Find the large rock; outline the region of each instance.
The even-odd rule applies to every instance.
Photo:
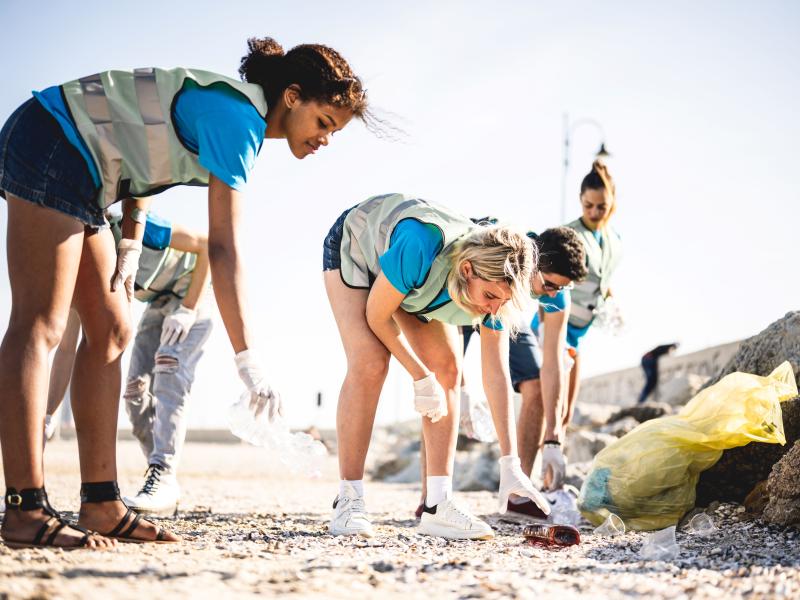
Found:
[[[649,401],[621,409],[612,415],[608,422],[611,423],[628,417],[632,417],[640,423],[667,415],[671,415],[674,411],[672,406],[666,403]]]
[[[675,376],[658,386],[658,400],[663,403],[668,404],[674,407],[680,407],[684,405],[696,395],[710,379],[708,376],[701,375],[693,373],[683,373]]]
[[[609,434],[582,430],[574,432],[568,432],[565,447],[565,452],[567,459],[570,463],[581,463],[593,460],[597,453],[610,444],[617,440],[615,436]]]
[[[767,479],[773,467],[800,437],[800,397],[781,404],[785,436],[787,441],[786,446],[753,442],[745,446],[725,451],[719,462],[701,475],[697,490],[697,504],[704,506],[715,500],[741,502],[759,481]],[[766,376],[784,361],[790,361],[796,376],[800,373],[800,311],[794,311],[770,325],[767,329],[742,343],[737,353],[715,378],[709,381],[708,385],[715,383],[725,375],[737,371]]]
[[[485,490],[496,492],[499,487],[499,464],[500,452],[498,444],[481,444],[467,451],[457,453],[454,468],[454,489],[461,491],[480,491]]]
[[[584,402],[577,402],[571,423],[574,427],[589,427],[594,428],[604,425],[609,422],[611,416],[619,410],[619,406],[611,404],[607,404]]]
[[[767,489],[769,500],[763,514],[765,520],[781,525],[800,524],[800,440],[793,445],[793,446],[774,466],[767,482]]]

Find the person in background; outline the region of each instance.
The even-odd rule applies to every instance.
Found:
[[[538,250],[539,267],[530,280],[530,294],[543,310],[543,342],[542,347],[529,326],[522,327],[509,343],[509,367],[513,390],[521,394],[521,406],[517,424],[517,450],[520,457],[523,472],[532,478],[533,465],[539,450],[543,450],[542,477],[547,490],[557,489],[562,485],[566,469],[566,462],[561,447],[565,433],[562,420],[565,376],[563,369],[566,329],[570,303],[570,290],[575,282],[581,281],[587,274],[583,245],[574,231],[566,227],[549,228],[540,234],[531,232],[527,234]],[[530,498],[514,496],[507,503],[508,515],[543,518],[545,514]],[[470,402],[462,373],[462,410],[469,409]],[[462,327],[465,350],[475,330],[469,327]],[[423,472],[423,499],[425,494],[424,452],[421,456]],[[417,517],[421,517],[422,507],[421,503],[416,512]]]
[[[654,392],[658,384],[659,374],[658,366],[660,358],[665,355],[673,353],[679,346],[678,342],[669,344],[659,345],[643,355],[641,361],[641,366],[644,372],[645,378],[645,385],[638,399],[638,403],[645,402],[650,395]]]
[[[134,298],[147,304],[138,326],[132,350],[126,386],[123,394],[133,433],[140,445],[148,465],[143,485],[137,494],[123,498],[128,506],[140,513],[170,515],[177,510],[180,492],[176,474],[186,433],[186,412],[197,365],[212,329],[213,299],[210,295],[208,246],[205,234],[193,231],[148,213],[142,243],[143,249],[136,274]],[[71,317],[55,355],[51,374],[47,418],[55,414],[63,398],[71,372],[81,324]],[[117,240],[121,237],[120,217],[111,217],[111,230]]]
[[[580,190],[581,216],[566,225],[575,231],[583,244],[586,257],[587,277],[580,283],[576,284],[571,293],[571,303],[566,335],[569,355],[575,360],[569,375],[569,384],[563,419],[566,426],[571,420],[580,386],[581,358],[580,347],[581,340],[591,328],[597,312],[612,295],[611,279],[622,257],[622,245],[620,236],[611,226],[610,221],[617,208],[615,184],[605,164],[597,159],[592,165],[591,171],[582,179]],[[532,325],[536,332],[542,317],[537,314]]]

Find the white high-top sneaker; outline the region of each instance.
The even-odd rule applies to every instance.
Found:
[[[131,508],[140,513],[159,515],[171,515],[175,514],[180,496],[180,489],[175,474],[170,472],[159,464],[151,464],[145,474],[145,481],[142,487],[134,497],[124,497],[123,501]]]
[[[482,540],[494,538],[494,532],[488,524],[471,514],[469,510],[449,498],[432,507],[424,506],[418,531],[423,534],[452,539],[477,539]]]
[[[332,517],[329,526],[329,532],[334,535],[357,535],[363,537],[370,538],[374,536],[371,523],[367,517],[365,505],[363,497],[359,496],[352,486],[346,485],[344,494],[339,496],[334,500]]]

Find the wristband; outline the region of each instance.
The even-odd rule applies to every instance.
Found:
[[[561,446],[561,443],[557,440],[545,440],[543,443],[544,446],[550,445],[553,446]]]

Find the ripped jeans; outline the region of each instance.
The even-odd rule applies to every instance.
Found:
[[[171,345],[161,345],[160,340],[164,318],[180,306],[181,300],[176,297],[162,297],[151,303],[144,312],[138,327],[132,351],[124,398],[134,435],[138,440],[149,464],[159,464],[175,473],[186,432],[186,406],[194,379],[197,364],[203,353],[203,347],[210,335],[212,324],[209,297],[213,294],[208,290],[205,299],[198,303],[198,317],[185,340]]]

